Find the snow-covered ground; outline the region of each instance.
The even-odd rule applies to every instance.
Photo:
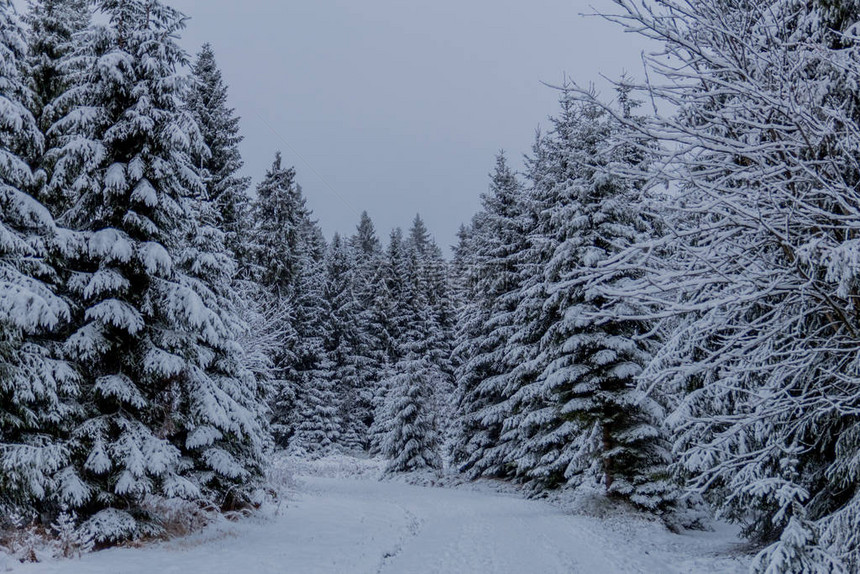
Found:
[[[670,533],[658,524],[620,513],[601,518],[572,515],[551,504],[502,493],[488,485],[470,485],[459,488],[433,488],[377,479],[372,466],[357,462],[349,468],[340,463],[300,466],[295,491],[276,509],[237,523],[222,523],[190,537],[138,548],[118,548],[86,555],[82,559],[23,565],[0,558],[0,570],[24,574],[127,574],[312,573],[432,573],[699,574],[730,574],[747,572],[748,560],[740,551],[740,542],[729,529],[679,535]]]

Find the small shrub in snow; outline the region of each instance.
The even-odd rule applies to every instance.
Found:
[[[203,506],[199,503],[179,499],[154,496],[148,496],[142,505],[144,510],[156,518],[161,531],[161,537],[172,538],[187,535],[199,530],[215,521],[218,514],[218,509],[210,506]]]
[[[814,524],[808,521],[792,517],[782,533],[779,542],[768,547],[757,556],[752,564],[751,571],[755,574],[846,574],[850,572],[841,561],[820,545],[818,531]]]
[[[111,544],[124,541],[140,535],[137,521],[129,513],[113,508],[107,508],[97,513],[86,521],[83,525],[83,529],[88,533],[92,540],[99,544]]]
[[[76,556],[80,557],[84,553],[86,553],[92,550],[94,543],[92,534],[87,530],[78,527],[76,513],[64,509],[53,524],[50,526],[56,535],[57,557],[70,558]]]

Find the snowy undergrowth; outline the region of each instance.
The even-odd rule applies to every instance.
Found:
[[[363,459],[345,455],[334,455],[318,460],[311,460],[284,453],[272,455],[267,472],[267,483],[257,509],[223,513],[212,507],[201,507],[193,502],[150,496],[144,507],[160,518],[160,535],[122,543],[118,548],[167,548],[186,549],[236,536],[239,521],[267,521],[282,513],[303,487],[296,476],[314,476],[334,478],[360,477],[378,479],[382,473],[382,462],[377,459]],[[79,558],[92,550],[92,543],[80,529],[65,533],[54,528],[13,526],[13,520],[8,528],[0,528],[0,572],[11,572],[16,564],[35,563],[48,563],[59,560]]]
[[[346,478],[379,479],[383,477],[384,471],[384,462],[381,458],[363,457],[347,454],[334,454],[317,458],[306,458],[283,452],[274,456],[272,463],[273,468],[279,468],[295,477],[306,476],[329,478]]]
[[[159,517],[159,535],[122,543],[117,547],[134,548],[154,547],[167,543],[174,543],[180,547],[191,547],[230,536],[239,521],[252,517],[265,520],[276,514],[279,508],[278,497],[268,498],[256,511],[223,512],[186,501],[169,500],[154,497],[144,506]],[[73,521],[65,525],[61,522],[49,528],[40,527],[10,528],[0,532],[0,572],[10,571],[15,563],[44,563],[66,559],[77,559],[93,550],[92,535],[81,528],[75,528]]]
[[[267,482],[256,502],[257,508],[223,512],[212,506],[202,506],[196,502],[152,496],[148,497],[142,507],[158,519],[158,531],[156,535],[121,543],[118,547],[133,548],[157,547],[164,544],[174,545],[179,548],[188,548],[233,536],[238,522],[249,519],[266,521],[279,514],[298,491],[300,486],[295,477],[295,471],[305,471],[297,459],[281,456],[274,456],[267,472]],[[15,526],[15,520],[11,520],[9,528],[0,528],[0,572],[9,572],[16,563],[43,563],[57,560],[78,558],[93,550],[92,537],[81,527],[75,527],[74,515],[63,514],[58,522],[49,528]],[[333,468],[337,463],[331,462]]]

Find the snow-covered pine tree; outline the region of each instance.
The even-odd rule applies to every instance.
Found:
[[[384,275],[388,293],[392,304],[391,311],[388,315],[392,344],[388,348],[388,361],[391,365],[401,358],[400,350],[398,343],[408,327],[408,318],[406,312],[408,300],[407,288],[408,266],[408,253],[404,236],[402,229],[398,227],[391,231],[386,252]]]
[[[350,239],[350,244],[354,250],[359,261],[362,259],[372,260],[380,254],[382,250],[381,244],[377,236],[373,222],[368,213],[365,210],[361,215],[359,224],[356,228],[356,232]]]
[[[521,185],[508,166],[504,153],[499,153],[488,192],[482,196],[482,209],[473,220],[470,240],[472,252],[471,261],[473,278],[469,282],[466,305],[461,309],[455,352],[457,368],[457,416],[455,436],[452,443],[452,454],[455,464],[472,476],[511,476],[511,470],[507,453],[511,445],[501,443],[502,427],[506,414],[502,406],[509,394],[508,377],[514,366],[505,364],[505,347],[513,332],[512,313],[519,282],[517,262],[524,240],[521,218]]]
[[[428,338],[425,351],[427,358],[435,367],[441,379],[434,386],[434,407],[440,418],[440,427],[449,428],[449,422],[453,415],[452,400],[454,393],[454,371],[451,360],[456,316],[454,311],[450,281],[450,270],[441,250],[429,233],[420,215],[416,215],[405,246],[409,255],[407,261],[416,268],[408,271],[417,283],[411,287],[420,292],[423,303],[427,308],[426,315],[428,322],[425,331]]]
[[[386,348],[389,336],[384,305],[378,305],[385,296],[383,255],[380,241],[377,237],[373,223],[367,212],[363,212],[355,233],[348,241],[354,258],[353,289],[358,306],[359,347],[356,352],[358,358],[355,415],[361,419],[364,428],[368,429],[372,428],[375,411],[374,402],[386,368]],[[364,447],[370,447],[370,439],[366,435]]]
[[[377,236],[373,222],[365,210],[362,214],[355,233],[349,238],[348,243],[354,261],[353,284],[354,294],[363,313],[371,308],[374,297],[374,285],[380,281],[383,256],[382,246]]]
[[[48,211],[29,193],[36,188],[28,163],[38,157],[42,149],[42,140],[36,120],[27,108],[34,99],[28,86],[25,57],[27,49],[18,17],[11,1],[3,0],[0,4],[0,151],[0,513],[7,516],[14,512],[29,518],[43,513],[52,518],[61,504],[79,505],[88,497],[88,490],[74,465],[68,442],[70,429],[79,416],[77,372],[59,357],[59,328],[69,320],[70,310],[67,302],[57,296],[58,276],[47,255],[58,231]]]
[[[472,280],[473,260],[473,228],[471,224],[461,224],[457,234],[457,243],[452,247],[453,255],[450,267],[450,281],[452,293],[452,304],[455,314],[459,317],[459,311],[466,301],[470,284]]]
[[[32,109],[33,114],[43,132],[47,132],[56,119],[56,111],[51,104],[68,88],[64,70],[67,64],[66,60],[74,53],[76,36],[85,30],[90,23],[91,5],[88,0],[28,0],[29,9],[25,19],[29,30],[28,39],[29,48],[28,57],[30,64],[30,79],[34,95]]]
[[[74,431],[74,460],[87,494],[73,504],[99,542],[108,543],[157,529],[155,518],[143,512],[141,504],[146,495],[204,500],[219,505],[236,505],[247,499],[261,475],[262,432],[256,386],[240,362],[230,313],[220,308],[215,286],[200,277],[231,259],[228,255],[189,245],[187,239],[206,222],[198,208],[206,190],[191,159],[204,147],[195,121],[183,108],[179,70],[187,58],[175,41],[184,24],[184,15],[155,0],[103,0],[97,4],[108,24],[92,27],[78,48],[68,91],[57,99],[59,109],[71,110],[51,127],[58,143],[51,185],[70,185],[80,197],[66,219],[83,239],[68,247],[70,275],[67,285],[76,303],[75,330],[65,344],[67,354],[83,366],[86,418]],[[195,247],[200,259],[188,256]],[[217,232],[208,238],[218,245]]]
[[[196,334],[197,352],[204,356],[189,376],[190,398],[185,408],[191,411],[185,415],[190,436],[185,446],[211,446],[220,450],[203,457],[205,461],[216,472],[216,476],[201,481],[212,494],[221,498],[222,507],[229,508],[244,504],[249,492],[237,489],[232,476],[238,469],[220,471],[211,461],[216,455],[225,459],[224,452],[244,468],[248,477],[259,476],[263,473],[261,451],[267,434],[263,426],[267,416],[266,400],[278,391],[277,381],[271,377],[264,377],[250,368],[253,363],[248,350],[240,344],[254,326],[245,322],[240,312],[244,304],[234,289],[237,264],[230,249],[226,247],[227,235],[220,227],[220,206],[205,193],[201,195],[184,198],[184,207],[190,221],[181,252],[175,260],[186,277],[181,280],[182,286],[191,291],[210,312],[202,334]],[[194,435],[205,435],[213,430],[232,432],[219,444],[207,436],[194,440]],[[275,328],[284,334],[283,346],[290,342],[288,326]],[[210,469],[198,462],[197,472],[202,475],[212,474]],[[191,303],[193,298],[185,293],[186,302]],[[280,318],[288,323],[289,316]]]
[[[384,422],[382,415],[388,389],[387,385],[393,373],[393,367],[402,358],[400,345],[401,337],[407,326],[407,318],[404,312],[408,302],[405,297],[406,273],[406,257],[402,229],[396,227],[390,234],[388,244],[383,258],[372,308],[373,325],[377,336],[376,343],[381,351],[382,361],[379,380],[374,390],[373,404],[374,419],[369,430],[370,440],[370,451],[375,454],[380,452],[385,433]]]
[[[291,452],[313,456],[322,456],[340,451],[343,424],[340,412],[338,390],[336,386],[334,365],[329,359],[321,338],[313,337],[303,344],[298,359],[300,367],[295,403],[295,422],[290,441]]]
[[[572,164],[575,177],[561,193],[551,215],[552,235],[559,241],[545,269],[546,293],[544,310],[552,319],[542,339],[541,348],[547,364],[537,379],[543,397],[552,397],[554,411],[531,440],[558,452],[545,477],[551,482],[581,482],[588,474],[604,485],[608,493],[618,495],[650,510],[662,510],[674,500],[675,489],[668,477],[669,446],[659,427],[662,414],[657,404],[637,390],[637,377],[650,357],[647,335],[653,328],[649,322],[630,318],[643,313],[625,297],[605,294],[637,277],[629,273],[606,272],[600,267],[630,245],[647,242],[651,237],[648,220],[641,211],[637,183],[623,176],[629,172],[647,173],[647,147],[632,137],[633,130],[616,138],[622,127],[603,109],[588,103],[573,104],[579,121],[561,157]],[[626,122],[634,122],[627,92],[622,90],[620,101]]]
[[[367,411],[369,407],[362,398],[363,383],[361,379],[361,370],[365,362],[361,352],[364,347],[360,325],[360,307],[354,291],[355,260],[349,245],[339,234],[335,234],[329,246],[325,261],[326,271],[325,295],[329,309],[326,350],[333,369],[333,374],[339,399],[340,415],[342,424],[341,443],[348,450],[365,450],[368,444]]]
[[[550,398],[543,395],[538,377],[546,365],[546,356],[542,351],[540,343],[551,322],[551,316],[543,307],[548,297],[543,273],[552,255],[555,243],[550,233],[550,217],[557,205],[556,181],[564,181],[568,176],[554,151],[564,149],[553,142],[567,130],[566,124],[573,119],[564,113],[566,105],[562,97],[562,116],[551,119],[554,129],[547,137],[537,130],[531,155],[526,158],[526,184],[521,197],[520,216],[521,249],[514,259],[519,285],[512,297],[514,309],[512,319],[516,326],[505,348],[506,362],[513,367],[509,374],[508,396],[503,407],[506,417],[503,423],[502,440],[511,444],[506,455],[519,478],[538,490],[548,486],[542,473],[534,473],[543,463],[544,445],[533,442],[545,420],[552,416],[554,406]]]
[[[434,326],[431,336],[431,345],[430,358],[439,368],[440,372],[444,374],[447,381],[446,386],[446,393],[453,393],[453,367],[451,363],[451,355],[453,348],[453,334],[456,323],[456,314],[454,308],[454,296],[451,283],[451,269],[443,254],[441,249],[432,239],[430,248],[420,263],[422,269],[421,273],[425,277],[427,302]]]
[[[412,222],[406,242],[407,248],[416,252],[419,258],[425,256],[431,248],[432,239],[428,230],[420,214],[416,214]]]
[[[300,260],[299,282],[295,295],[295,323],[298,336],[295,349],[296,395],[294,411],[292,415],[294,432],[290,440],[290,450],[315,456],[327,454],[338,449],[341,441],[340,392],[336,384],[334,367],[326,348],[328,336],[330,309],[326,294],[326,272],[325,261],[320,252],[324,245],[315,250],[311,243],[305,243]]]
[[[186,96],[187,105],[200,128],[201,134],[209,153],[195,159],[207,189],[209,199],[214,202],[220,220],[218,225],[226,235],[225,242],[236,258],[240,258],[241,239],[249,201],[247,193],[250,183],[250,178],[237,175],[244,165],[238,146],[243,140],[239,128],[239,120],[234,109],[228,106],[228,88],[224,82],[211,45],[206,43],[198,54],[193,66],[191,80]]]
[[[375,350],[380,358],[375,375],[372,381],[370,405],[372,410],[372,419],[368,428],[368,449],[371,454],[379,454],[383,432],[382,422],[378,417],[384,404],[387,391],[387,382],[399,354],[397,341],[392,334],[394,324],[391,318],[397,316],[397,306],[386,280],[380,280],[377,285],[377,290],[371,309],[371,327],[375,336]]]
[[[393,374],[386,382],[387,391],[385,403],[379,416],[382,432],[381,453],[388,461],[386,468],[389,473],[441,468],[438,436],[433,408],[433,386],[438,380],[439,371],[425,358],[409,351],[392,369]]]
[[[378,416],[381,433],[381,454],[388,460],[387,472],[401,472],[441,468],[441,462],[434,397],[435,387],[442,383],[443,375],[439,369],[430,359],[433,319],[428,303],[423,294],[418,274],[418,249],[412,249],[407,256],[409,271],[404,284],[405,303],[402,310],[408,326],[399,343],[399,353],[401,357],[392,367],[390,377],[385,381],[386,392],[385,401]]]
[[[282,318],[287,319],[297,312],[292,308],[301,260],[301,254],[311,221],[300,186],[295,181],[295,169],[283,167],[282,155],[278,152],[271,167],[257,187],[257,196],[252,203],[248,216],[247,229],[238,246],[240,258],[240,276],[259,285],[261,289],[258,296],[267,306],[280,309]],[[295,354],[286,340],[272,359],[276,378],[272,400],[272,422],[276,431],[276,439],[281,446],[286,446],[290,433],[292,402],[295,397],[297,381],[294,371]],[[277,330],[285,333],[296,332],[298,325],[283,324]]]
[[[756,562],[757,571],[840,571],[857,571],[860,565],[856,526],[860,512],[860,427],[855,411],[860,388],[857,357],[858,215],[858,172],[856,165],[860,101],[856,92],[859,8],[857,2],[799,1],[742,2],[737,0],[636,2],[620,0],[618,21],[664,44],[669,57],[650,62],[653,71],[667,80],[646,88],[679,111],[674,117],[657,117],[645,129],[670,144],[665,170],[675,180],[664,242],[631,248],[619,263],[648,273],[625,292],[645,303],[662,306],[662,315],[675,315],[679,326],[645,374],[654,384],[687,392],[669,420],[675,431],[675,451],[693,487],[707,494],[723,515],[743,523],[750,537],[776,543]],[[672,260],[653,256],[661,248],[673,254]]]
[[[467,348],[459,345],[471,338],[471,334],[476,332],[478,325],[470,321],[472,287],[476,280],[475,273],[476,269],[474,251],[475,231],[477,215],[469,224],[463,224],[459,227],[457,244],[452,247],[453,253],[451,264],[451,281],[455,322],[452,334],[451,366],[454,374],[454,390],[449,408],[451,409],[447,423],[443,429],[443,451],[446,457],[456,458],[461,455],[456,454],[455,441],[465,433],[462,424],[465,420],[457,404],[461,399],[458,375],[468,357]],[[465,331],[466,324],[470,326],[471,330]]]
[[[187,108],[199,126],[205,149],[193,157],[205,186],[212,220],[208,225],[210,229],[217,227],[223,235],[222,242],[236,261],[248,262],[248,244],[255,244],[244,236],[251,226],[249,219],[250,202],[247,192],[251,179],[237,175],[244,164],[238,147],[243,138],[239,130],[239,119],[228,105],[228,88],[224,82],[211,45],[206,43],[197,55],[184,96]],[[256,368],[258,376],[263,375],[271,388],[270,404],[273,423],[272,431],[276,441],[285,445],[290,426],[284,424],[292,407],[294,389],[283,381],[290,378],[288,365],[292,360],[289,350],[294,342],[295,334],[291,319],[292,308],[276,296],[234,269],[231,306],[254,322],[255,333],[246,332],[239,337],[244,345],[243,351],[263,368]],[[237,299],[237,293],[250,299],[244,301]],[[273,345],[272,337],[281,339]],[[258,356],[263,351],[266,356]]]
[[[49,152],[33,159],[38,188],[37,194],[55,218],[60,218],[76,199],[73,187],[53,188],[48,185],[53,160],[50,151],[55,145],[50,127],[65,111],[55,106],[57,98],[68,89],[70,59],[74,57],[75,43],[89,24],[92,10],[89,0],[28,0],[29,9],[26,20],[29,29],[28,40],[29,45],[28,60],[30,64],[30,81],[34,94],[31,109],[46,140],[45,150]]]
[[[299,245],[304,227],[310,216],[299,186],[295,180],[296,173],[294,168],[283,167],[281,152],[277,152],[272,166],[257,187],[257,196],[251,207],[249,236],[246,241],[248,276],[279,296],[287,297],[290,293],[297,275]]]
[[[516,291],[510,295],[510,303],[514,308],[511,319],[515,325],[505,350],[506,358],[513,367],[509,375],[509,395],[500,409],[504,412],[503,437],[508,443],[507,455],[518,476],[536,490],[558,487],[566,482],[564,474],[567,464],[562,458],[562,451],[576,433],[575,425],[570,422],[559,426],[560,419],[558,398],[543,376],[551,359],[545,344],[549,328],[561,320],[559,307],[547,304],[551,297],[548,289],[547,270],[557,250],[565,239],[562,228],[564,217],[570,215],[571,198],[578,186],[584,152],[580,150],[583,118],[570,86],[566,85],[559,95],[559,115],[550,118],[552,128],[546,136],[537,131],[531,157],[527,159],[528,191],[523,194],[521,204],[523,245],[514,262],[518,283]]]

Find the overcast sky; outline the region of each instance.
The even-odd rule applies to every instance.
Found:
[[[504,147],[517,166],[532,143],[535,128],[556,110],[557,93],[541,83],[560,84],[565,73],[582,85],[594,81],[606,96],[609,91],[599,74],[616,77],[625,71],[640,76],[643,41],[598,18],[580,16],[582,12],[613,9],[608,0],[166,0],[190,17],[182,43],[193,55],[206,40],[212,44],[230,90],[231,104],[242,118],[246,172],[258,182],[279,148],[288,163],[295,165],[308,202],[329,238],[333,232],[352,233],[361,211],[367,209],[383,239],[394,225],[407,226],[419,211],[443,248],[453,244],[457,228],[476,211],[497,151]]]

